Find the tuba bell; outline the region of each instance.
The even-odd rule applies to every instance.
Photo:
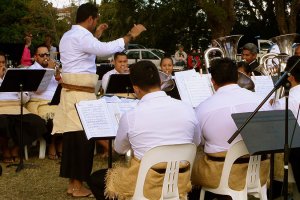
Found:
[[[263,56],[260,60],[260,65],[258,69],[258,70],[262,71],[263,76],[264,75],[269,75],[273,76],[280,75],[280,72],[283,72],[285,68],[288,57],[292,56],[293,52],[292,46],[295,40],[299,35],[300,34],[294,33],[290,34],[280,35],[270,39],[272,42],[278,45],[280,53],[268,53]],[[271,63],[270,64],[267,62],[271,61]]]
[[[210,68],[210,57],[209,57],[211,53],[217,51],[221,53],[221,57],[227,57],[231,59],[236,60],[237,51],[238,45],[238,43],[240,39],[243,35],[234,35],[230,36],[227,36],[218,38],[214,40],[218,45],[220,47],[212,47],[207,49],[204,53],[205,64],[207,73],[208,73],[208,69]]]

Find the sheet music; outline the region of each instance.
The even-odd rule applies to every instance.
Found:
[[[201,75],[194,70],[187,70],[189,71],[177,72],[175,74],[175,79],[181,99],[185,102],[193,106],[194,107],[198,106],[199,104],[213,94],[213,90],[210,81],[210,75],[208,74],[203,74]]]
[[[193,74],[189,79],[185,79],[185,85],[186,83],[188,93],[190,98],[191,104],[194,107],[196,107],[202,102],[212,95],[213,93],[211,86],[209,77],[206,73],[206,75]]]
[[[46,90],[51,80],[54,75],[54,69],[51,69],[45,68],[46,71],[42,80],[41,81],[41,82],[36,92],[38,93],[42,92]]]
[[[105,100],[103,99],[100,99],[96,100],[82,101],[76,104],[76,107],[82,124],[88,139],[89,139],[93,137],[111,137],[116,135],[117,129],[116,122],[116,118],[112,118],[110,113],[109,112],[107,104]]]
[[[175,80],[178,91],[180,95],[181,100],[186,103],[191,104],[189,94],[186,87],[185,82],[184,80],[187,79],[195,73],[197,72],[193,69],[194,70],[189,70],[177,72],[175,72]]]
[[[263,97],[266,97],[268,93],[272,90],[274,86],[271,76],[251,76],[251,78],[253,81],[255,85],[255,93]],[[274,98],[275,94],[273,93],[271,97],[268,99],[270,99]]]
[[[109,99],[117,102],[107,103],[106,98],[102,98],[97,100],[81,101],[75,105],[76,106],[81,122],[86,133],[88,139],[95,137],[115,137],[117,132],[119,121],[123,113],[133,108],[137,105],[138,101],[132,99],[131,102],[122,102],[122,100],[119,101],[115,98]]]

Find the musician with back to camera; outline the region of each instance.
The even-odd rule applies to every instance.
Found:
[[[291,72],[291,74],[287,79],[290,83],[291,84],[291,88],[289,92],[289,108],[293,113],[296,118],[298,114],[300,106],[300,61]],[[298,188],[298,192],[294,191],[293,190],[294,199],[300,199],[300,193],[299,195],[300,187],[300,149],[298,148],[296,149],[291,149],[290,152],[289,162],[291,163],[294,176],[297,186],[296,191]],[[271,101],[272,105],[272,107],[276,110],[285,110],[285,105],[286,99],[287,98],[283,97],[280,99],[275,101]],[[300,58],[300,56],[293,56],[288,59],[285,71],[289,70]],[[281,166],[282,166],[279,170],[282,172],[277,175],[279,176],[281,175],[280,179],[281,178],[283,178],[283,155],[281,157]],[[298,124],[300,121],[299,116],[298,118]],[[275,167],[277,163],[275,158]],[[277,170],[275,168],[275,176]],[[297,195],[299,196],[294,196]]]
[[[246,43],[242,48],[242,59],[249,64],[250,70],[252,74],[252,72],[256,75],[261,75],[261,73],[256,70],[259,65],[258,60],[257,62],[257,57],[258,49],[256,45],[252,43]]]
[[[108,82],[110,75],[115,74],[127,74],[129,73],[128,62],[127,55],[123,52],[118,52],[114,54],[114,58],[113,62],[114,66],[114,69],[110,71],[103,75],[102,82],[102,87],[104,91],[104,94],[106,91],[106,87],[107,89]]]
[[[57,107],[56,105],[48,105],[52,99],[57,87],[58,87],[58,82],[55,78],[55,76],[52,76],[50,83],[44,91],[38,91],[30,93],[30,101],[26,104],[26,108],[31,112],[40,116],[46,121],[48,132],[44,137],[49,145],[48,148],[48,158],[53,160],[57,159],[61,156],[61,152],[62,144],[58,139],[57,149],[56,146],[55,137],[50,135],[52,131],[53,125],[53,118],[55,111]],[[34,58],[35,62],[27,69],[42,69],[46,68],[53,69],[55,68],[55,64],[54,60],[50,58],[50,53],[47,46],[42,44],[37,47],[35,51]]]
[[[197,145],[200,143],[199,127],[197,128],[198,123],[196,119],[195,113],[192,107],[168,96],[160,88],[160,79],[157,67],[151,61],[141,61],[130,66],[130,78],[136,95],[140,101],[136,107],[122,115],[114,144],[115,151],[121,154],[125,154],[128,150],[132,149],[134,157],[131,161],[129,168],[117,166],[109,170],[105,179],[107,183],[103,183],[106,170],[100,170],[92,174],[89,184],[93,192],[97,199],[105,199],[103,193],[104,187],[107,198],[128,199],[133,196],[140,162],[145,152],[156,146],[174,144],[193,143]],[[162,182],[164,174],[160,174],[151,169],[148,173],[152,174],[147,179],[144,186],[145,197],[149,199],[159,199],[162,187]],[[179,189],[180,197],[182,197],[192,188],[188,177],[189,171],[185,163],[182,168],[187,170],[179,174]]]
[[[20,100],[21,96],[19,92],[0,92],[0,141],[0,145],[2,148],[4,162],[7,163],[17,162],[19,158],[20,132]],[[22,131],[23,143],[25,145],[29,145],[44,134],[46,134],[47,131],[44,120],[37,115],[31,113],[25,108],[23,108],[23,127]],[[0,85],[2,84],[5,73],[6,65],[5,54],[0,52]],[[23,104],[29,101],[30,97],[27,92],[23,92]],[[13,145],[9,146],[9,140],[13,140]]]
[[[83,182],[89,177],[92,169],[93,162],[94,140],[87,140],[74,105],[82,100],[96,100],[95,89],[98,79],[98,75],[96,75],[96,67],[95,60],[96,56],[109,56],[117,52],[123,52],[126,43],[127,44],[146,30],[142,24],[134,25],[126,35],[116,40],[108,42],[100,42],[98,39],[104,31],[108,28],[108,24],[101,24],[96,28],[99,17],[98,13],[98,9],[93,3],[86,3],[79,6],[76,15],[76,25],[73,25],[71,29],[65,33],[61,39],[59,46],[62,66],[62,84],[61,99],[53,120],[54,125],[52,133],[63,133],[63,149],[60,172],[61,177],[69,178],[69,182],[67,190],[67,194],[77,197],[91,196],[91,191],[83,186]]]
[[[192,175],[192,184],[194,185],[215,188],[219,185],[223,166],[227,150],[234,144],[242,139],[240,135],[230,144],[227,141],[237,129],[237,128],[230,114],[236,113],[251,112],[258,106],[262,99],[261,97],[252,92],[237,85],[238,73],[236,64],[230,58],[221,58],[212,61],[210,71],[212,77],[211,81],[216,92],[210,97],[199,105],[196,109],[196,113],[199,124],[205,154],[198,154],[195,160]],[[229,179],[229,186],[236,190],[240,190],[244,188],[248,162],[243,162],[245,163],[234,165],[234,166]],[[268,165],[262,162],[261,169],[262,178],[261,179],[262,183],[265,184],[268,176]],[[261,109],[266,110],[271,109],[268,104]]]

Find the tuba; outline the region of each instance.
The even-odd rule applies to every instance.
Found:
[[[277,44],[279,48],[280,52],[279,54],[277,53],[268,53],[261,57],[260,61],[260,65],[258,69],[258,70],[262,72],[263,75],[280,76],[280,72],[283,72],[285,68],[288,57],[292,56],[293,52],[292,46],[295,40],[299,35],[300,34],[294,33],[290,34],[287,34],[274,37],[270,39],[272,42]],[[271,63],[268,62],[271,61]]]
[[[206,50],[204,53],[205,64],[207,73],[209,73],[210,64],[211,58],[210,60],[209,56],[212,52],[216,51],[220,52],[222,57],[227,57],[233,60],[236,60],[237,51],[238,47],[238,43],[241,38],[244,35],[231,35],[233,36],[229,36],[221,37],[215,40],[220,48],[216,47],[212,47]],[[237,84],[241,87],[244,88],[254,91],[254,84],[250,77],[240,72],[238,72],[238,76],[239,76]]]
[[[243,35],[233,35],[231,36],[227,36],[218,38],[214,40],[220,46],[218,47],[212,47],[207,49],[204,53],[205,64],[207,73],[208,73],[208,69],[210,68],[210,61],[211,59],[209,57],[211,53],[217,51],[221,53],[221,57],[227,57],[231,59],[236,60],[237,51],[238,45],[238,43],[240,39]]]

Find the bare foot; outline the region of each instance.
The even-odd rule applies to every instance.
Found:
[[[88,189],[83,186],[80,187],[82,188],[74,188],[73,191],[72,196],[75,197],[88,197],[92,195],[92,194],[91,190]]]

